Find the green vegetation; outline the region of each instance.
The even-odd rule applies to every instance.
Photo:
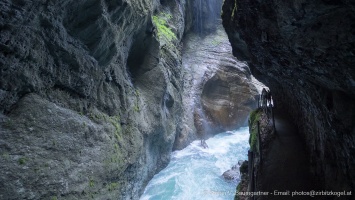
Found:
[[[100,118],[100,116],[93,113],[90,113],[89,116],[89,118],[95,121],[98,121]]]
[[[106,115],[108,114],[100,113],[94,114],[92,111],[89,115],[89,117],[93,120],[97,122],[108,122],[112,124],[115,128],[115,130],[114,134],[118,140],[120,139],[120,135],[122,131],[121,128],[120,121],[120,117],[119,115],[111,116]],[[89,125],[85,122],[83,122],[83,124],[84,128],[88,126]]]
[[[110,154],[103,160],[106,167],[113,167],[111,166],[117,167],[122,166],[124,158],[124,157],[123,153],[125,149],[124,144],[125,146],[125,139],[123,136],[123,132],[121,124],[121,120],[120,115],[118,115],[110,116],[104,113],[97,111],[93,111],[89,113],[89,117],[97,123],[104,123],[111,124],[114,128],[109,136],[111,140],[112,148],[114,152]],[[94,182],[90,179],[89,184],[90,187],[94,186]],[[139,95],[138,91],[134,91],[136,95]],[[85,126],[89,126],[85,122]],[[82,153],[80,150],[80,154]]]
[[[257,128],[254,128],[252,131],[251,135],[250,136],[250,149],[255,152],[257,150],[256,146],[257,142]]]
[[[237,186],[236,191],[239,192],[240,192],[241,188],[241,181]],[[235,195],[235,196],[234,200],[239,200],[239,195]]]
[[[112,166],[121,166],[122,164],[123,157],[122,153],[123,149],[122,144],[124,144],[123,129],[122,131],[121,120],[120,115],[118,115],[110,116],[104,113],[98,112],[90,112],[89,117],[93,120],[94,120],[98,123],[106,123],[110,124],[115,128],[111,132],[112,135],[109,135],[114,152],[113,154],[109,154],[104,160],[104,162],[105,166],[110,167],[113,163],[114,165]],[[94,183],[91,179],[89,182],[89,186],[91,187],[95,184]],[[88,126],[87,123],[86,126]]]
[[[237,191],[240,192],[241,188],[241,184],[239,183],[237,187]]]
[[[57,197],[56,196],[52,196],[51,199],[52,200],[57,200]]]
[[[108,184],[107,189],[108,187],[108,191],[112,191],[116,190],[119,186],[119,183],[115,182],[111,182],[113,183]]]
[[[93,179],[90,179],[89,184],[90,187],[94,187],[95,184]]]
[[[215,46],[220,45],[222,42],[219,38],[217,39],[213,39],[211,42],[212,45]]]
[[[262,113],[260,109],[257,109],[253,111],[250,113],[249,121],[249,125],[252,125],[258,121]]]
[[[237,9],[237,0],[234,0],[234,7],[232,11],[231,18],[234,18],[235,13]]]
[[[119,148],[118,150],[117,148],[116,153],[112,154],[110,159],[107,164],[114,163],[116,163],[114,164],[120,166],[125,163],[122,162],[123,158],[121,157],[123,157],[122,153],[121,153]]]
[[[256,109],[250,113],[249,122],[249,127],[250,136],[249,140],[250,148],[252,151],[257,151],[258,130],[257,123],[258,122],[260,117],[261,117],[262,111],[260,109]]]
[[[24,165],[26,162],[27,158],[23,157],[19,158],[18,162],[20,165]]]
[[[139,106],[137,105],[136,104],[133,108],[133,109],[135,112],[139,112],[140,110]]]
[[[9,153],[5,152],[7,153],[3,153],[2,156],[4,160],[8,160],[10,157]]]
[[[122,130],[120,122],[120,116],[116,115],[118,116],[114,116],[108,117],[108,121],[115,127],[115,131],[114,133],[117,140],[120,141],[122,139],[121,136]]]
[[[138,90],[135,90],[136,102],[133,108],[134,111],[136,112],[140,112],[139,102],[140,94]]]
[[[171,45],[173,41],[173,40],[177,39],[177,38],[174,32],[168,27],[167,22],[172,18],[171,14],[163,13],[159,14],[161,15],[154,15],[152,18],[154,26],[155,24],[157,35],[160,41],[166,41],[164,42],[168,45]]]

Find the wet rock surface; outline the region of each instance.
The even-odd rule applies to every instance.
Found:
[[[204,83],[220,69],[213,67],[220,65],[227,69],[239,64],[232,57],[225,34],[223,40],[205,40],[206,50],[197,49],[198,53],[186,52],[186,55],[196,56],[198,61],[189,63],[195,67],[182,66],[182,49],[181,40],[185,32],[191,30],[196,19],[193,15],[196,2],[145,0],[84,0],[42,1],[20,0],[5,0],[0,2],[0,150],[0,199],[138,199],[148,181],[169,162],[174,143],[176,149],[185,147],[189,142],[196,138],[196,131],[194,127],[194,110],[189,99],[202,94]],[[211,69],[205,76],[197,71],[198,62],[208,62],[203,66]],[[199,87],[199,92],[190,96],[188,89]],[[171,30],[170,37],[161,32],[157,23],[165,30]],[[216,30],[208,23],[203,30]],[[202,13],[208,13],[208,7],[204,4]],[[221,47],[221,52],[214,52],[216,45]],[[185,69],[191,69],[189,73],[197,73],[193,75],[185,74]],[[214,0],[215,7],[220,6],[220,1]],[[200,46],[200,38],[192,44]],[[199,82],[192,82],[196,77]],[[212,59],[204,59],[206,55]]]
[[[249,179],[248,172],[248,161],[246,160],[242,162],[240,168],[240,181],[237,187],[237,191],[235,192],[247,192],[248,190]],[[243,196],[241,195],[237,196],[236,194],[235,199],[244,200],[248,200],[249,198],[249,196]]]
[[[243,164],[243,161],[240,161],[230,169],[223,173],[222,175],[224,179],[230,181],[234,181],[239,182],[241,177],[241,173],[243,173],[243,169],[246,167],[244,166],[243,166],[244,168],[242,169],[240,169],[242,164]]]
[[[274,110],[275,114],[275,125],[277,133],[270,142],[270,146],[266,147],[261,166],[259,167],[260,175],[258,178],[258,189],[261,191],[272,191],[276,190],[281,191],[309,191],[313,190],[318,191],[322,190],[321,184],[314,175],[311,174],[309,157],[304,144],[298,132],[297,128],[287,116],[285,116],[277,110]],[[262,196],[258,199],[281,199],[279,196]],[[304,197],[304,199],[330,199],[326,196],[317,196],[315,197]]]
[[[54,1],[6,0],[0,2],[0,47],[0,108],[1,112],[0,133],[1,170],[0,175],[0,199],[138,199],[149,179],[168,163],[181,115],[181,55],[179,45],[184,29],[185,1],[164,3],[142,0],[113,1],[109,0],[101,1]],[[172,14],[165,25],[170,28],[176,37],[171,41],[172,45],[168,45],[154,32],[152,18],[162,13]]]
[[[226,0],[223,7],[223,23],[233,48],[233,54],[237,57],[249,61],[251,70],[254,76],[266,84],[273,92],[275,103],[281,110],[287,111],[297,125],[308,150],[313,171],[327,188],[335,190],[351,190],[355,184],[355,172],[353,168],[355,160],[352,156],[355,152],[355,126],[353,122],[355,118],[355,75],[354,71],[355,61],[354,53],[355,45],[355,39],[353,30],[355,26],[354,3],[349,1],[298,1],[292,2],[266,1]]]
[[[125,171],[132,167],[142,153],[143,137],[135,133],[132,127],[123,127],[119,130],[114,118],[106,115],[98,116],[93,119],[69,109],[64,108],[33,94],[28,94],[19,101],[16,108],[7,116],[1,124],[1,146],[3,150],[1,167],[3,171],[1,177],[1,199],[37,199],[38,197],[51,199],[61,194],[65,198],[72,199],[98,197],[106,193],[104,197],[114,199],[127,181],[118,176],[124,176]],[[119,131],[126,133],[120,135]]]
[[[212,129],[231,130],[247,125],[247,119],[251,111],[257,106],[256,101],[258,94],[250,79],[249,68],[245,65],[239,65],[239,68],[227,65],[219,68],[219,69],[213,77],[207,81],[203,89],[201,99],[204,111],[210,120]]]
[[[226,33],[220,24],[215,32],[211,32],[204,36],[194,33],[187,34],[183,40],[184,45],[182,58],[184,71],[183,77],[184,81],[183,103],[184,107],[184,113],[182,122],[184,125],[181,132],[177,136],[174,147],[176,149],[180,149],[186,146],[192,140],[198,138],[205,138],[221,131],[230,130],[237,128],[245,124],[250,110],[256,106],[255,99],[257,92],[255,87],[252,83],[248,66],[244,63],[237,60],[231,53],[232,50],[227,38]]]

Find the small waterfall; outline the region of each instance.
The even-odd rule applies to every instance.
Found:
[[[199,134],[200,139],[207,139],[209,135],[210,135],[212,130],[210,125],[208,121],[208,119],[205,113],[202,108],[202,106],[198,106],[195,110],[194,116],[195,124],[197,131],[198,136]]]
[[[206,34],[216,30],[218,23],[219,25],[220,16],[221,12],[222,2],[221,0],[195,0],[193,1],[194,15],[194,31],[200,35],[206,35]]]
[[[202,18],[203,13],[202,2],[204,0],[195,0],[194,3],[194,21],[194,26],[195,32],[196,32],[200,35],[202,34],[203,30],[203,16]]]

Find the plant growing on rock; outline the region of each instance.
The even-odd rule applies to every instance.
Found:
[[[25,164],[27,159],[25,157],[21,157],[18,161],[18,162],[20,165],[24,165]]]
[[[262,113],[260,109],[255,109],[257,110],[252,111],[249,118],[250,136],[249,141],[250,145],[250,149],[254,151],[255,151],[259,150],[257,148],[257,122],[259,121],[259,117],[260,119]]]
[[[232,11],[231,18],[233,19],[236,11],[237,9],[237,0],[235,0],[234,3],[234,7]]]
[[[93,179],[90,178],[89,182],[89,186],[92,187],[94,187],[95,184]]]
[[[156,29],[156,33],[159,40],[164,43],[168,45],[168,46],[172,46],[173,44],[172,45],[173,40],[176,40],[177,38],[175,34],[168,25],[168,19],[169,21],[172,17],[171,14],[163,13],[158,14],[160,15],[154,15],[152,18],[153,24],[155,25]]]
[[[113,191],[117,189],[118,187],[119,189],[119,183],[117,182],[113,182],[109,184],[108,184],[107,188],[108,186],[108,191]]]

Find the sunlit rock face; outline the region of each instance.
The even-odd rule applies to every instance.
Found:
[[[351,155],[355,155],[355,67],[355,42],[354,31],[355,23],[354,2],[321,0],[311,1],[287,1],[225,0],[223,7],[223,23],[233,48],[233,52],[236,57],[249,61],[252,72],[258,79],[263,81],[272,90],[276,105],[280,109],[290,114],[299,128],[310,153],[311,164],[313,171],[325,185],[326,188],[342,190],[351,190],[355,185],[355,158]]]
[[[242,126],[246,126],[248,117],[250,112],[257,107],[257,98],[258,94],[250,79],[250,72],[247,66],[239,62],[239,66],[221,66],[214,76],[207,81],[203,89],[201,99],[204,110],[209,119],[211,128],[213,129],[226,131],[227,130],[232,130]]]
[[[138,199],[149,179],[168,163],[178,125],[181,118],[181,63],[180,42],[184,29],[184,25],[186,2],[149,0],[75,0],[53,1],[3,0],[0,4],[0,141],[0,199]],[[171,45],[164,45],[153,26],[152,17],[164,13],[172,18],[166,20],[166,25],[175,34]]]
[[[174,148],[180,149],[186,146],[191,140],[199,138],[206,138],[221,131],[230,130],[245,125],[250,110],[256,107],[256,89],[252,83],[250,71],[246,63],[237,60],[232,54],[232,49],[222,25],[217,23],[215,31],[203,36],[195,32],[191,32],[186,35],[183,41],[184,45],[183,49],[182,64],[184,69],[183,78],[184,82],[183,87],[183,111],[182,127],[179,133],[176,137]]]

